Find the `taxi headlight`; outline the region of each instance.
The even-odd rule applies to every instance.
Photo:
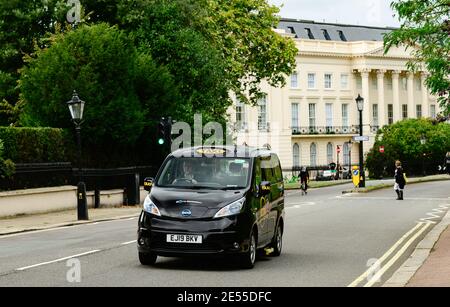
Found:
[[[147,195],[144,201],[143,208],[144,211],[153,215],[160,216],[161,216],[160,212],[158,208],[151,200],[149,195]]]
[[[240,213],[241,212],[245,202],[245,197],[242,198],[222,208],[215,214],[214,218],[218,218],[235,215]]]

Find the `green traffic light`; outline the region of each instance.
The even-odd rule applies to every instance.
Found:
[[[161,145],[165,144],[164,143],[164,139],[163,138],[159,138],[158,140],[158,144]]]

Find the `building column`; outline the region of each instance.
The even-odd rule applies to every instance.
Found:
[[[407,87],[408,105],[408,118],[417,118],[416,113],[414,99],[414,73],[412,72],[408,72],[407,75],[408,80],[407,81]]]
[[[369,74],[371,70],[369,69],[362,69],[360,71],[362,79],[362,96],[364,99],[363,120],[363,135],[369,135],[370,133],[370,122],[371,122],[370,118],[371,110],[370,96],[369,85]]]
[[[430,117],[430,109],[428,93],[428,89],[425,84],[425,81],[428,75],[427,73],[423,72],[421,74],[421,78],[422,88],[421,86],[422,94],[422,115],[425,119],[426,118]]]
[[[394,123],[400,120],[401,118],[401,108],[399,94],[399,76],[401,72],[402,71],[392,71],[392,75],[393,95],[393,119]]]
[[[378,100],[378,124],[380,128],[384,126],[386,123],[387,114],[384,96],[385,95],[384,88],[384,76],[386,72],[386,70],[378,70],[377,74]]]

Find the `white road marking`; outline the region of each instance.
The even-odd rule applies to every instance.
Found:
[[[302,207],[303,206],[313,206],[317,204],[314,202],[301,202],[303,203],[290,204],[290,206],[285,208],[288,209],[293,208],[297,209]]]
[[[91,251],[79,254],[66,257],[57,259],[55,260],[45,262],[28,266],[16,269],[16,271],[23,271],[28,269],[37,267],[45,265],[59,262],[70,259],[87,255],[99,252],[102,250],[93,250]]]
[[[121,243],[121,245],[127,245],[132,244],[137,242],[137,240],[134,240],[132,241]]]
[[[422,227],[424,227],[425,223],[420,222],[414,227],[410,230],[401,238],[382,256],[377,263],[374,264],[360,276],[352,282],[352,283],[347,286],[350,287],[355,287],[358,285],[371,274],[373,274],[377,267],[387,259],[391,256],[390,255],[394,253],[395,251],[409,236]]]
[[[391,267],[396,263],[401,256],[405,253],[409,246],[413,244],[416,239],[423,233],[426,231],[429,226],[430,228],[431,223],[426,223],[425,226],[420,229],[396,254],[396,255],[392,257],[388,263],[384,266],[369,280],[367,284],[364,285],[364,287],[370,287],[377,283],[380,279],[389,269]]]
[[[450,204],[443,204],[445,205],[441,205],[437,208],[431,210],[433,211],[426,213],[426,215],[430,216],[426,218],[421,218],[420,221],[426,222],[430,222],[434,224],[436,224],[436,222],[430,220],[437,219],[439,219],[443,217],[443,213],[444,215],[448,210],[450,206]]]

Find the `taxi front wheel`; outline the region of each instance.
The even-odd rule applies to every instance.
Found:
[[[279,256],[281,255],[282,245],[282,234],[283,236],[281,225],[278,225],[277,230],[272,243],[271,246],[273,249],[273,253],[270,255],[275,256]]]
[[[151,265],[155,264],[157,257],[157,255],[153,253],[145,253],[139,252],[139,260],[142,265]]]
[[[254,266],[256,260],[257,246],[256,235],[252,232],[250,236],[249,245],[248,251],[241,255],[240,255],[239,259],[239,263],[242,268],[247,269],[252,269]]]

